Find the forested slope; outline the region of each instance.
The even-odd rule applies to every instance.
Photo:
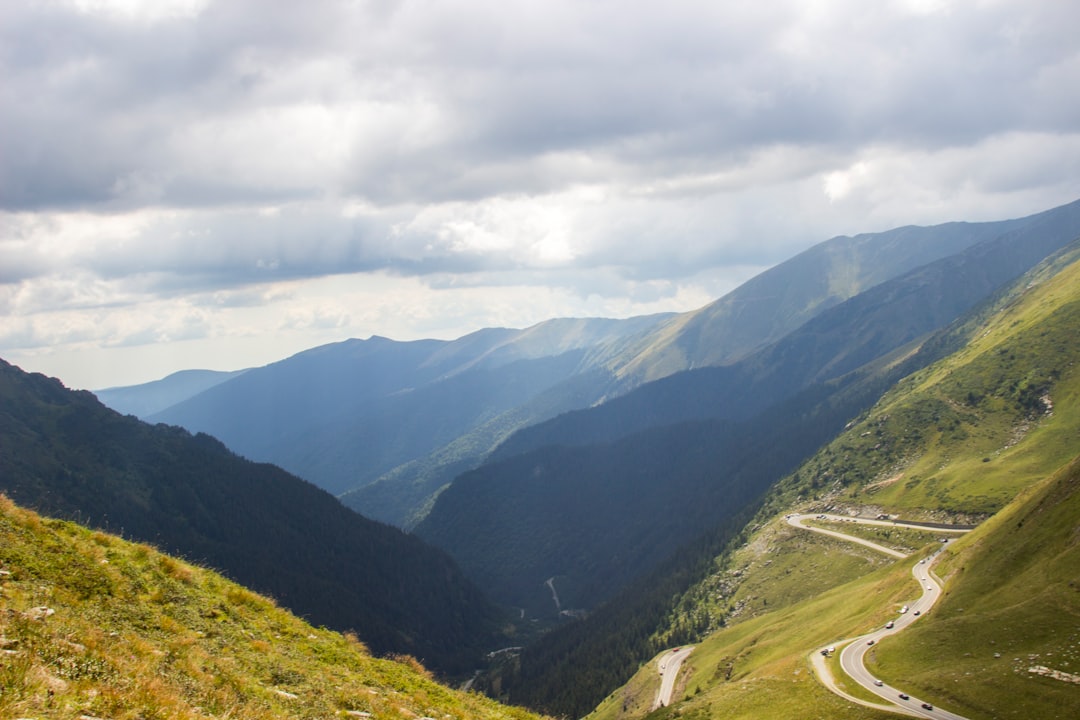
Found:
[[[163,425],[152,426],[103,407],[89,392],[71,392],[54,379],[28,374],[0,360],[0,490],[22,505],[157,545],[165,550],[218,569],[233,579],[272,596],[283,605],[315,622],[343,630],[353,630],[378,653],[395,652],[414,654],[442,673],[468,672],[496,640],[497,612],[444,554],[397,529],[370,521],[341,506],[331,495],[273,466],[253,463],[233,454],[214,438]]]

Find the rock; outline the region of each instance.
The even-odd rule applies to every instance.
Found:
[[[39,606],[28,610],[23,613],[23,616],[28,619],[38,621],[43,621],[47,618],[55,614],[55,610],[44,606]]]
[[[44,667],[36,666],[30,671],[29,675],[32,680],[39,683],[52,693],[62,693],[67,689],[68,683],[64,680],[56,676],[49,673]]]

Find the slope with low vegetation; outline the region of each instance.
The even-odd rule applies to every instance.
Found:
[[[435,682],[418,661],[404,656],[394,660],[373,658],[358,639],[311,626],[276,606],[274,602],[218,575],[163,554],[146,545],[132,543],[64,521],[45,519],[0,496],[0,717],[91,717],[115,720],[162,718],[176,719],[225,717],[241,719],[352,717],[528,720],[533,714],[500,705],[477,694],[454,691]]]
[[[959,329],[972,335],[971,341],[947,359],[907,378],[802,469],[788,483],[832,503],[874,505],[910,515],[941,516],[946,513],[976,516],[996,512],[1024,488],[1052,473],[1077,452],[1076,428],[1080,423],[1080,406],[1076,403],[1077,361],[1080,356],[1080,266],[1073,251],[1031,274],[1025,283],[986,307],[978,316],[982,323]]]
[[[1080,265],[1074,250],[1048,262],[945,334],[970,340],[947,358],[911,375],[771,492],[740,546],[717,558],[714,572],[684,595],[668,619],[668,628],[707,625],[712,630],[687,661],[679,700],[660,716],[748,718],[765,716],[859,718],[888,716],[831,695],[812,675],[807,655],[816,647],[879,626],[904,602],[919,595],[905,560],[852,570],[852,557],[866,553],[857,546],[808,538],[783,526],[784,512],[830,508],[839,512],[898,515],[932,520],[988,518],[966,537],[951,544],[938,570],[945,581],[945,594],[934,611],[904,632],[881,641],[867,660],[873,672],[887,682],[971,718],[1024,717],[1072,718],[1080,709],[1080,461]],[[595,711],[596,720],[643,717],[659,682],[654,664],[646,664],[630,683],[614,693]],[[910,549],[925,539],[906,531],[886,539]]]

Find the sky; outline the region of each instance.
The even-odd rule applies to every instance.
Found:
[[[455,338],[482,327],[525,327],[552,317],[618,317],[697,309],[770,266],[830,237],[957,220],[997,220],[1029,214],[1080,199],[1080,3],[1063,0],[751,0],[537,0],[25,0],[0,6],[0,359],[60,378],[69,387],[93,389],[151,381],[183,368],[234,369],[266,364],[307,348],[352,337]]]

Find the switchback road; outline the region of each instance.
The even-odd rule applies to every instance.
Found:
[[[847,642],[840,655],[840,664],[843,671],[862,687],[885,700],[887,704],[872,703],[855,698],[838,689],[821,658],[822,647],[815,651],[812,660],[815,671],[826,687],[849,700],[868,706],[911,716],[947,720],[966,720],[963,716],[934,707],[930,703],[884,683],[873,676],[864,666],[864,658],[869,649],[882,638],[901,631],[927,612],[941,595],[941,583],[931,569],[943,549],[944,545],[928,558],[923,558],[913,565],[912,575],[923,591],[920,597],[902,609],[896,618],[880,629],[859,636],[850,641],[840,641],[833,644],[839,646]],[[834,531],[802,524],[809,516],[790,515],[787,519],[790,525],[859,544],[894,557],[908,557],[902,553],[866,540]],[[894,526],[904,524],[888,520],[870,520],[820,514],[815,518],[866,524]],[[933,532],[962,533],[970,529],[934,527]]]

